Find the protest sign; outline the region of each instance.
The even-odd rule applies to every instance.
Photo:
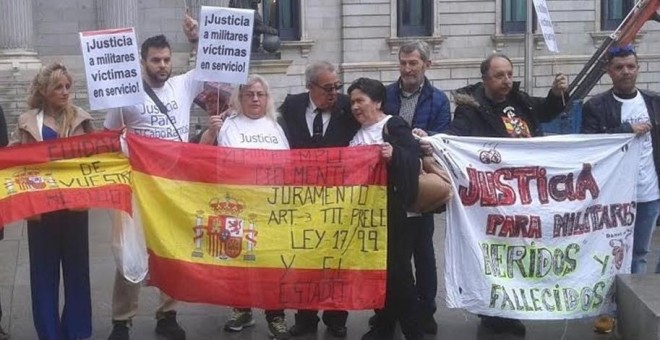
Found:
[[[546,45],[551,52],[559,53],[559,51],[555,37],[553,25],[547,5],[545,0],[533,0],[539,24],[541,28]]]
[[[97,207],[102,208],[113,208],[131,213],[131,183],[130,166],[125,156],[120,152],[120,132],[99,132],[91,134],[5,148],[0,153],[0,178],[3,178],[4,190],[0,190],[0,226],[4,225],[23,218],[64,209],[76,209]]]
[[[140,67],[140,61],[134,29],[130,28],[121,28],[96,31],[80,32],[80,39],[86,74],[87,86],[90,108],[95,110],[109,108],[128,106],[143,102],[144,98]]]
[[[199,23],[200,27],[195,76],[198,80],[239,84],[245,84],[249,70],[252,37],[254,21],[254,10],[217,7],[201,6]]]
[[[641,143],[631,135],[580,135],[517,139],[478,138],[436,135],[427,138],[433,145],[437,159],[444,164],[452,178],[455,194],[448,206],[446,257],[446,281],[448,306],[454,308],[464,308],[474,313],[520,319],[565,319],[599,315],[612,310],[615,274],[630,272],[634,222],[636,211],[636,188]]]

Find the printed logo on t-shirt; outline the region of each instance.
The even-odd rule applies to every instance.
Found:
[[[515,112],[515,108],[511,106],[506,106],[503,110],[504,115],[501,116],[506,129],[508,135],[514,138],[527,138],[531,137],[531,133],[527,124],[524,120],[517,116]]]

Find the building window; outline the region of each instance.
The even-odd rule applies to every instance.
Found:
[[[506,34],[509,33],[525,33],[526,29],[526,0],[503,0],[502,3],[502,32]]]
[[[280,39],[284,41],[295,41],[300,40],[301,35],[300,22],[300,0],[264,0],[262,4],[264,23],[267,25],[278,29]]]
[[[399,37],[420,36],[431,36],[433,29],[433,0],[398,0],[397,9],[397,31]]]
[[[634,0],[602,0],[601,3],[601,30],[615,30],[619,25],[622,21],[625,16],[630,12],[634,5]]]

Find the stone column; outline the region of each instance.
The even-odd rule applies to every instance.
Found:
[[[97,0],[97,4],[99,24],[99,29],[119,28],[128,27],[134,27],[137,33],[138,17],[138,0]]]
[[[32,0],[13,0],[11,1],[0,1],[0,69],[11,69],[14,73],[18,73],[21,69],[30,68],[39,68],[41,64],[34,49],[34,41]]]

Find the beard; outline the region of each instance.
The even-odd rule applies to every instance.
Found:
[[[152,84],[157,84],[164,83],[170,78],[172,71],[171,69],[167,71],[166,70],[166,75],[161,75],[160,72],[154,72],[150,70],[147,68],[145,68],[146,74]]]

